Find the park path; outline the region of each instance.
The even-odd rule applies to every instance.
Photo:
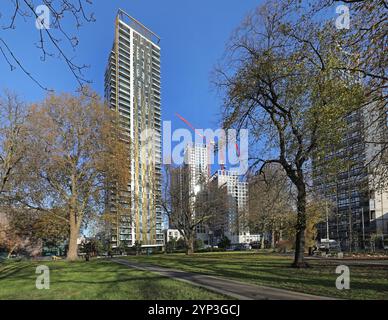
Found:
[[[255,285],[240,282],[233,280],[206,275],[170,269],[158,266],[141,264],[126,260],[120,259],[114,259],[111,261],[124,265],[128,267],[160,274],[160,275],[184,282],[207,289],[214,292],[229,296],[236,299],[243,300],[335,300],[332,298],[312,295],[280,289]]]

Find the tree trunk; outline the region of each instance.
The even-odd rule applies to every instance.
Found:
[[[186,243],[186,253],[187,255],[191,255],[194,254],[194,239],[192,238],[190,239],[188,239]]]
[[[78,246],[77,242],[79,234],[79,229],[75,220],[75,216],[71,216],[70,219],[70,234],[68,251],[67,256],[67,260],[72,261],[76,261],[78,258]]]
[[[299,181],[296,186],[298,191],[297,202],[297,216],[296,235],[295,252],[294,261],[292,266],[296,268],[304,268],[308,266],[304,259],[305,240],[306,218],[306,192],[305,185],[303,181]]]
[[[8,254],[7,259],[9,260],[10,259],[12,254],[18,245],[17,244],[13,246],[12,246]]]

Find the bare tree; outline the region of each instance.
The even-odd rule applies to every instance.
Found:
[[[332,31],[328,26],[309,21],[300,24],[293,8],[288,1],[284,3],[268,4],[256,10],[253,14],[248,16],[232,38],[227,49],[228,53],[224,67],[216,70],[218,77],[217,84],[225,93],[225,102],[223,124],[225,128],[233,127],[239,130],[244,127],[250,129],[252,150],[251,165],[252,169],[262,171],[267,164],[276,163],[281,166],[296,189],[297,197],[296,205],[297,212],[295,254],[293,266],[298,267],[306,266],[304,259],[306,219],[306,202],[309,167],[313,156],[324,157],[327,145],[333,147],[340,139],[343,126],[343,116],[361,104],[363,93],[359,84],[347,81],[342,74],[332,68],[339,56],[337,47],[332,46]]]
[[[264,248],[264,234],[271,234],[271,247],[274,248],[276,239],[281,240],[289,234],[289,225],[290,215],[294,214],[295,209],[293,206],[294,201],[290,184],[287,177],[281,167],[275,164],[269,165],[260,172],[253,176],[249,177],[249,222],[252,230],[262,234],[262,248]]]
[[[188,166],[178,167],[165,166],[165,178],[161,203],[163,208],[169,219],[170,226],[179,230],[184,239],[186,246],[186,254],[194,254],[194,245],[197,229],[201,227],[204,228],[209,227],[216,222],[216,218],[225,214],[225,203],[222,194],[225,198],[225,194],[220,192],[217,186],[208,183],[208,181],[199,181],[202,190],[195,192],[191,189],[189,181],[190,177]]]
[[[101,103],[99,97],[90,92],[81,91],[78,97],[64,94],[59,96],[49,95],[43,103],[32,106],[28,122],[29,136],[26,150],[29,175],[25,177],[25,181],[18,189],[19,205],[50,214],[66,222],[69,227],[69,248],[67,256],[69,260],[77,260],[77,240],[81,229],[93,214],[103,213],[105,208],[106,193],[110,189],[106,187],[113,181],[118,190],[126,190],[129,170],[128,145],[120,139],[120,130],[116,124],[116,117],[105,105]],[[65,210],[66,216],[58,214],[58,208]]]
[[[195,216],[195,210],[194,206],[195,202],[195,195],[190,188],[189,181],[189,173],[186,167],[178,167],[174,168],[166,165],[165,176],[164,189],[161,203],[165,213],[168,215],[170,225],[179,230],[184,239],[186,247],[186,252],[188,255],[194,253],[194,244],[197,226],[201,225],[204,221],[201,216]]]
[[[74,77],[80,86],[90,82],[84,77],[83,70],[88,66],[77,64],[66,48],[67,45],[74,52],[79,44],[79,38],[71,31],[66,22],[72,19],[74,28],[77,30],[81,27],[83,23],[94,22],[95,20],[93,13],[87,14],[85,7],[92,4],[92,0],[42,0],[38,3],[32,0],[8,0],[6,4],[2,3],[2,10],[0,12],[0,17],[5,22],[0,28],[0,54],[9,66],[11,71],[18,67],[33,81],[41,88],[45,90],[50,90],[40,81],[38,76],[31,73],[25,65],[18,57],[18,53],[13,50],[7,40],[5,35],[11,34],[13,30],[17,28],[17,24],[21,21],[31,23],[35,26],[35,21],[43,25],[37,29],[38,38],[37,36],[36,46],[41,54],[41,60],[44,61],[49,57],[57,56],[63,60]],[[37,11],[37,5],[44,5],[48,11],[50,22],[49,28],[42,27],[49,22],[41,18],[41,12]],[[9,13],[9,16],[4,15],[4,12]]]
[[[25,122],[27,114],[27,108],[25,104],[21,102],[17,95],[10,92],[6,92],[4,97],[0,99],[0,205],[12,200],[15,195],[13,188],[23,177],[23,167],[22,165],[25,154],[25,143],[27,132]]]
[[[234,231],[238,233],[240,229],[246,227],[243,222],[247,221],[246,212],[238,212],[238,208],[236,208],[236,202],[228,193],[225,186],[219,187],[218,182],[214,181],[204,181],[201,191],[197,195],[195,201],[195,211],[199,213],[206,218],[202,225],[203,229],[208,235],[211,247],[212,246],[217,244],[213,242],[222,238],[227,230],[231,212],[235,213],[236,222]]]

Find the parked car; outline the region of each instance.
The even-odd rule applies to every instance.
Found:
[[[261,249],[261,242],[255,241],[257,242],[254,242],[250,243],[252,249]]]
[[[233,251],[243,251],[252,250],[252,246],[251,245],[247,243],[242,243],[244,244],[239,244],[235,245],[233,249],[235,250]]]
[[[214,245],[213,246],[211,245],[204,245],[204,247],[202,248],[207,249],[218,249],[218,246]]]
[[[328,253],[339,252],[341,251],[341,248],[339,243],[335,240],[321,239],[321,241],[318,245],[318,247],[319,251]]]

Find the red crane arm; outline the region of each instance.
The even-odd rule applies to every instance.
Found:
[[[177,113],[174,114],[185,123],[193,130],[194,130],[194,132],[202,138],[204,138],[204,136],[198,132],[197,131],[195,127],[188,121],[183,117]]]

